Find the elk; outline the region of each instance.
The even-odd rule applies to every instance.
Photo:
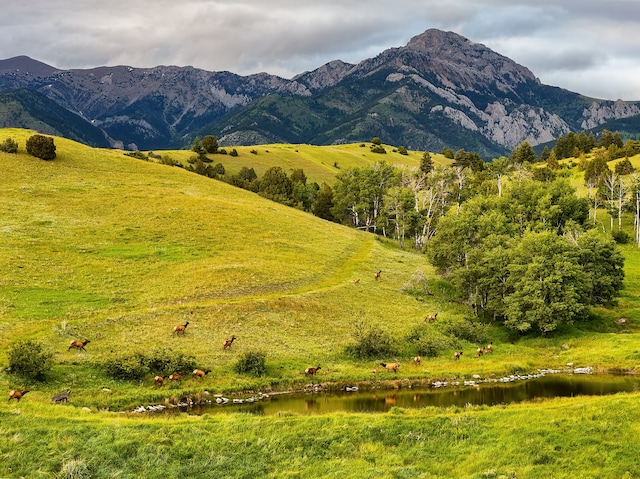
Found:
[[[380,278],[381,272],[381,270],[380,270],[375,273],[374,277],[376,281]]]
[[[489,343],[485,349],[484,353],[489,354],[493,352],[492,345],[492,343]]]
[[[89,340],[82,341],[78,340],[72,340],[68,348],[68,352],[71,348],[77,348],[81,350],[86,351],[85,346],[91,341]]]
[[[431,323],[429,322],[435,322],[437,318],[438,314],[437,311],[435,314],[431,314],[429,315],[425,318],[425,322]]]
[[[52,401],[55,403],[67,403],[68,399],[69,396],[71,392],[70,390],[67,390],[63,392],[52,397]]]
[[[453,356],[455,360],[459,360],[462,355],[463,355],[463,351],[455,351]]]
[[[10,399],[15,399],[19,402],[22,397],[27,393],[30,391],[26,390],[22,391],[18,390],[13,390],[9,392],[9,397],[8,401],[12,400]]]
[[[154,384],[160,386],[162,386],[164,381],[164,377],[159,375],[158,375],[154,377]]]
[[[230,339],[226,339],[223,344],[223,350],[230,349],[234,341],[234,340],[238,339],[234,336],[233,335]]]
[[[421,362],[421,356],[417,355],[419,356],[415,356],[413,359],[414,364],[418,366]]]
[[[174,381],[178,381],[182,380],[182,374],[176,373],[169,375],[169,380]]]
[[[385,368],[387,372],[391,372],[392,371],[396,373],[397,373],[399,368],[399,364],[397,363],[389,363],[387,364],[383,362],[381,362],[380,365]]]
[[[321,368],[320,364],[316,367],[310,367],[305,369],[305,376],[313,376],[317,374],[318,370],[322,369]]]
[[[478,348],[476,353],[474,357],[477,358],[478,358],[484,354],[485,352],[486,351],[482,348]]]
[[[207,374],[212,371],[209,369],[203,370],[199,369],[195,369],[192,374],[193,374],[193,376],[201,378],[199,379],[204,379]]]
[[[179,334],[185,335],[186,329],[189,324],[189,321],[186,321],[184,325],[180,324],[175,326],[173,331],[172,335],[181,335]]]

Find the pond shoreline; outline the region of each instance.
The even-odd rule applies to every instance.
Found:
[[[411,379],[407,378],[394,380],[388,379],[369,381],[311,383],[299,388],[288,389],[281,391],[258,392],[252,391],[238,391],[225,395],[206,391],[192,395],[187,395],[173,401],[169,398],[165,398],[164,404],[140,406],[126,412],[138,413],[147,412],[155,412],[174,408],[189,409],[195,406],[218,405],[233,405],[250,404],[266,400],[274,396],[282,396],[300,394],[311,394],[368,391],[380,390],[386,391],[423,388],[424,389],[454,388],[474,386],[485,384],[511,383],[536,379],[549,375],[561,374],[576,375],[637,375],[638,371],[600,368],[596,369],[590,366],[583,367],[560,369],[541,369],[534,373],[485,378],[477,374],[471,375],[471,379],[446,378],[440,379]]]

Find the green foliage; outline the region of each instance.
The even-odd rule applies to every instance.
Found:
[[[26,151],[31,155],[41,159],[49,161],[55,159],[56,155],[56,146],[52,137],[36,134],[28,138],[26,142]]]
[[[622,230],[613,230],[612,233],[613,240],[618,244],[628,244],[632,241],[632,237],[626,232]]]
[[[266,364],[266,357],[265,353],[258,351],[247,351],[240,356],[235,364],[234,363],[233,370],[237,373],[250,375],[256,377],[260,377],[266,374],[267,369]]]
[[[397,152],[402,155],[408,156],[408,152],[405,146],[399,146]]]
[[[512,151],[510,158],[513,163],[534,163],[538,161],[538,159],[534,151],[529,142],[525,140],[517,147]]]
[[[380,145],[375,144],[370,147],[370,151],[373,153],[384,154],[386,154],[386,149],[381,145]]]
[[[628,175],[634,172],[635,170],[629,159],[630,158],[625,157],[624,159],[618,162],[615,166],[614,171],[619,175]]]
[[[452,159],[454,159],[454,153],[452,149],[444,147],[442,151],[443,156],[445,156],[445,158]]]
[[[460,340],[467,341],[476,344],[481,344],[487,342],[489,337],[489,326],[469,318],[462,319],[454,317],[441,321],[438,326],[444,333]]]
[[[293,183],[281,167],[270,167],[264,174],[260,180],[258,191],[261,196],[285,204],[289,204],[291,200],[293,189]]]
[[[0,151],[7,153],[17,153],[18,149],[18,143],[14,140],[11,138],[7,138],[1,143],[0,144]]]
[[[201,147],[208,153],[214,154],[218,152],[218,146],[219,148],[218,142],[216,137],[211,135],[207,135],[202,139],[201,143]]]
[[[107,375],[115,379],[128,380],[139,380],[150,374],[166,375],[180,372],[184,373],[193,370],[196,366],[195,359],[182,353],[164,349],[160,349],[145,353],[140,352],[126,353],[112,357],[104,361],[103,367]]]
[[[382,143],[381,139],[379,137],[376,137],[372,138],[371,142],[373,145],[380,146]]]
[[[598,184],[604,176],[606,174],[610,172],[605,155],[596,153],[594,158],[585,164],[584,176],[584,180],[585,184],[593,183]]]
[[[148,158],[143,152],[139,151],[134,151],[130,152],[125,152],[124,155],[127,156],[138,159],[143,160],[148,160]]]
[[[425,151],[422,156],[420,162],[420,171],[426,174],[430,174],[434,167],[434,165],[433,160],[429,152]]]
[[[413,348],[418,355],[428,357],[436,357],[440,353],[454,346],[452,338],[444,334],[438,330],[425,324],[421,324],[413,327],[408,334],[405,339]]]
[[[354,323],[352,336],[356,344],[351,344],[346,347],[345,352],[350,356],[359,359],[372,359],[390,356],[396,354],[397,350],[393,343],[389,334],[378,328],[367,326],[363,320],[359,319]]]
[[[333,195],[333,191],[329,185],[323,182],[319,190],[312,207],[312,211],[315,216],[331,221],[335,221],[332,211],[334,206]]]
[[[233,157],[237,157],[238,155],[238,150],[237,152],[236,148],[232,148],[230,152],[229,151],[229,155]]]
[[[32,340],[20,340],[9,346],[7,356],[8,356],[10,372],[28,379],[37,380],[41,380],[53,365],[52,354],[46,352],[41,344]]]

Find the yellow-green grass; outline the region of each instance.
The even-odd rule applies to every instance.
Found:
[[[370,143],[363,144],[359,143],[327,146],[318,146],[302,144],[274,144],[255,146],[235,146],[238,156],[222,155],[207,155],[213,163],[222,163],[227,174],[232,175],[238,172],[242,167],[253,168],[260,178],[267,169],[276,166],[280,167],[288,174],[297,169],[303,169],[309,182],[326,183],[333,186],[337,174],[342,170],[353,167],[371,166],[377,162],[382,161],[403,168],[418,168],[424,152],[407,151],[407,155],[400,154],[394,146],[384,145],[387,154],[374,153],[370,151]],[[184,165],[188,165],[188,159],[194,155],[192,151],[178,150],[163,152]],[[432,158],[435,165],[442,165],[451,164],[451,160],[438,153],[431,153]],[[226,147],[227,152],[232,150]]]
[[[637,393],[606,398],[565,399],[497,408],[403,411],[382,415],[331,415],[319,418],[294,417],[256,418],[243,416],[152,419],[96,411],[100,408],[122,409],[208,391],[229,393],[249,389],[286,389],[307,383],[303,368],[323,364],[319,382],[370,383],[379,360],[357,361],[344,354],[357,319],[400,339],[429,313],[439,312],[439,318],[464,318],[468,313],[462,306],[432,297],[417,298],[402,289],[418,269],[428,277],[435,292],[438,280],[422,254],[399,250],[391,243],[265,200],[257,195],[175,168],[129,158],[120,151],[94,149],[56,137],[58,157],[49,163],[24,154],[24,142],[32,132],[3,129],[0,138],[16,138],[21,148],[18,155],[0,154],[0,365],[6,364],[7,347],[21,338],[37,339],[54,355],[54,366],[43,382],[26,382],[4,371],[0,373],[0,391],[27,387],[31,392],[19,403],[0,400],[0,476],[51,477],[74,467],[88,470],[93,477],[212,477],[336,477],[626,477],[639,476],[635,459],[638,442]],[[640,256],[635,246],[626,245],[625,289],[616,310],[595,309],[594,320],[587,328],[569,327],[547,338],[527,337],[516,341],[497,326],[491,329],[495,353],[478,359],[472,358],[474,345],[466,343],[462,361],[453,361],[449,353],[413,366],[409,349],[390,360],[402,363],[398,375],[379,373],[374,380],[397,380],[394,385],[439,378],[467,378],[476,373],[486,377],[573,365],[609,369],[637,370],[640,365],[640,347],[633,333],[640,321]],[[213,370],[203,382],[188,376],[182,383],[155,388],[151,376],[135,382],[108,379],[100,364],[116,355],[164,348],[193,355],[199,366]],[[246,351],[264,351],[267,359],[267,375],[259,380],[233,373],[232,365]],[[72,388],[69,405],[51,405],[52,394]],[[71,339],[91,339],[86,352],[66,349]],[[613,319],[628,317],[632,334],[619,334]],[[184,338],[171,336],[174,324],[191,321]],[[222,341],[233,334],[238,338],[230,351],[222,351]]]
[[[520,478],[634,478],[640,475],[637,453],[640,443],[640,410],[637,406],[637,394],[619,394],[614,396],[566,398],[508,406],[410,410],[395,408],[385,414],[333,414],[321,416],[297,416],[284,412],[278,416],[258,417],[244,414],[164,417],[139,415],[120,415],[24,401],[0,409],[0,477],[24,477],[163,478],[168,477],[303,478]]]

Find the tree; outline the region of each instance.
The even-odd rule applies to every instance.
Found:
[[[444,147],[442,151],[443,156],[444,156],[449,159],[454,159],[454,153],[452,149]]]
[[[380,138],[378,137],[374,137],[373,139],[372,137],[371,143],[374,145],[380,146],[382,143]]]
[[[333,196],[333,191],[327,183],[323,182],[317,195],[314,203],[312,207],[312,211],[315,216],[331,221],[336,221],[331,209],[334,207]]]
[[[55,159],[56,155],[56,147],[53,138],[37,134],[28,138],[26,142],[26,151],[31,155],[47,161]]]
[[[489,163],[488,168],[491,175],[497,179],[498,196],[502,196],[502,178],[509,173],[509,171],[513,169],[513,166],[509,159],[502,155],[501,157],[493,159],[491,163]]]
[[[258,193],[264,197],[283,204],[290,204],[292,198],[293,184],[281,167],[274,166],[268,169],[261,178],[258,190]]]
[[[433,160],[429,152],[425,151],[422,156],[420,162],[420,171],[421,171],[425,174],[429,174],[433,170],[434,166]]]
[[[567,241],[551,232],[546,231],[541,233],[527,232],[513,249],[507,284],[510,292],[504,299],[505,307],[505,324],[508,328],[527,333],[533,329],[539,330],[543,335],[558,328],[561,324],[572,323],[577,320],[584,319],[588,316],[589,276],[581,267],[577,260],[577,251],[571,248]]]
[[[534,151],[529,142],[525,140],[517,147],[512,151],[510,159],[514,163],[534,163],[538,161],[538,159]]]
[[[218,142],[215,136],[209,135],[207,135],[202,139],[201,146],[204,150],[208,153],[214,154],[218,152],[218,146],[219,148]]]
[[[305,186],[307,182],[307,178],[303,170],[304,169],[296,169],[291,172],[290,178],[293,183],[301,183]]]
[[[626,157],[623,159],[615,165],[614,171],[619,175],[628,175],[634,172],[636,170],[635,169],[630,161],[628,157]]]
[[[453,166],[467,168],[475,172],[483,171],[484,167],[484,162],[477,153],[473,152],[467,152],[463,149],[459,149],[455,154]]]
[[[550,170],[555,171],[559,169],[560,165],[556,157],[555,152],[556,151],[552,150],[547,157],[545,161],[546,161],[547,166]]]

